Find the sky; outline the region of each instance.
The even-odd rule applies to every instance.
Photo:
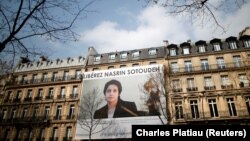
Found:
[[[35,41],[38,43],[49,48],[47,52],[48,57],[52,59],[82,56],[86,56],[89,47],[94,47],[99,54],[111,52],[137,49],[163,46],[165,45],[164,40],[168,40],[169,43],[180,44],[189,40],[193,43],[199,40],[211,41],[214,38],[219,38],[224,39],[230,36],[234,36],[238,37],[240,31],[242,31],[245,27],[250,26],[250,1],[248,0],[240,9],[236,10],[215,13],[218,17],[219,22],[222,24],[226,31],[224,32],[215,25],[208,22],[203,24],[195,21],[190,22],[190,17],[185,15],[179,16],[174,16],[168,15],[163,7],[149,5],[148,7],[143,0],[98,0],[87,9],[90,11],[85,18],[76,22],[74,30],[81,36],[77,42],[66,42],[68,43],[53,42]],[[217,0],[212,0],[215,4]]]

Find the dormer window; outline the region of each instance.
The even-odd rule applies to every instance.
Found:
[[[230,49],[237,49],[237,46],[236,41],[230,41],[228,42],[229,44]]]
[[[177,55],[176,50],[176,48],[171,48],[170,51],[170,56],[176,56]]]
[[[139,57],[139,51],[135,51],[132,53],[132,57],[135,58]]]
[[[199,45],[198,47],[199,53],[203,53],[206,52],[206,49],[204,45]]]
[[[116,55],[114,54],[110,54],[109,56],[109,60],[115,60]]]
[[[157,54],[157,50],[155,49],[149,49],[148,53],[150,54],[148,55],[156,55]]]
[[[94,58],[94,62],[100,62],[101,56],[95,56]]]
[[[184,47],[183,50],[183,54],[190,54],[190,50],[189,47]]]
[[[127,59],[127,52],[124,52],[120,54],[120,58],[123,59]]]
[[[213,44],[214,50],[215,51],[220,51],[221,49],[220,44],[219,43],[215,43]]]
[[[246,40],[244,40],[243,43],[245,48],[250,48],[250,39]]]

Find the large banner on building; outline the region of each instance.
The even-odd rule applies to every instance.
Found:
[[[78,115],[75,139],[100,139],[123,138],[132,138],[132,125],[157,124],[166,124],[167,120],[165,99],[164,94],[164,85],[163,65],[149,65],[147,66],[141,66],[137,67],[113,69],[88,72],[83,73],[83,80],[82,89],[79,106],[79,115]]]

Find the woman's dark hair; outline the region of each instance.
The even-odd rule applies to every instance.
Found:
[[[113,80],[108,81],[105,85],[104,88],[103,92],[105,96],[105,93],[109,85],[113,85],[112,84],[117,86],[118,87],[119,95],[121,93],[122,89],[121,83],[118,81],[113,79]]]

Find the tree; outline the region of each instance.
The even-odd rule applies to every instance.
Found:
[[[212,21],[212,23],[214,23],[224,31],[225,31],[224,27],[218,18],[218,12],[223,11],[225,11],[225,13],[229,13],[233,10],[239,9],[241,6],[245,4],[247,0],[221,0],[217,1],[209,0],[144,0],[148,5],[150,4],[154,4],[159,5],[167,9],[167,13],[173,15],[179,15],[183,14],[187,15],[193,20],[199,20],[203,25],[203,23],[207,23],[208,21]]]
[[[142,92],[147,96],[146,99],[146,104],[149,110],[148,116],[149,115],[157,115],[163,124],[165,124],[165,123],[162,118],[162,116],[168,121],[171,119],[170,108],[170,98],[169,93],[170,95],[171,87],[169,73],[169,68],[168,68],[164,66],[163,68],[163,72],[151,73],[148,78],[148,82],[144,83],[141,89]],[[166,123],[169,124],[168,122]]]
[[[92,139],[92,135],[99,133],[103,131],[110,126],[112,122],[104,123],[103,123],[102,119],[94,119],[94,113],[97,109],[103,102],[103,98],[99,97],[100,95],[100,93],[98,89],[96,88],[82,95],[81,100],[79,107],[79,111],[80,111],[78,118],[78,121],[81,127],[88,135],[88,137],[89,141],[93,140]],[[103,128],[99,128],[101,125],[102,127]],[[102,126],[103,124],[105,126]]]
[[[77,19],[81,18],[83,14],[88,12],[86,8],[96,1],[95,0],[91,0],[87,3],[80,0],[12,0],[8,1],[2,0],[0,3],[0,20],[1,18],[0,27],[0,53],[2,54],[3,52],[15,56],[15,54],[28,56],[30,54],[41,55],[41,50],[40,52],[37,48],[33,49],[27,44],[27,40],[32,38],[37,37],[43,38],[48,40],[69,41],[76,41],[78,37],[77,33],[73,31],[73,26]]]

